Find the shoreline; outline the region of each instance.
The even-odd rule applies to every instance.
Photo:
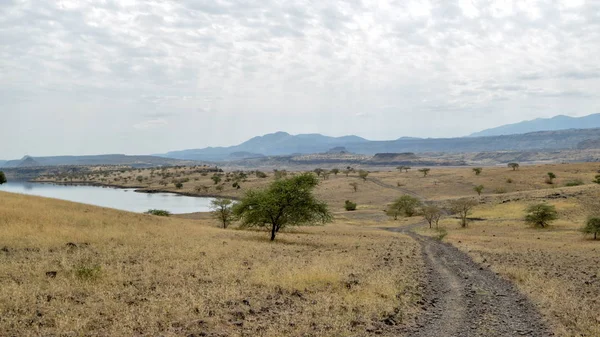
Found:
[[[44,181],[40,181],[30,180],[27,182],[34,183],[38,183],[42,184],[45,183],[66,186],[82,186],[105,187],[119,189],[133,189],[134,192],[141,193],[152,194],[163,193],[167,193],[184,196],[190,197],[205,198],[222,198],[234,200],[239,200],[239,197],[229,196],[225,195],[211,194],[196,194],[188,192],[182,192],[159,189],[153,189],[142,186],[127,186],[111,184],[107,184],[94,182],[66,182]]]

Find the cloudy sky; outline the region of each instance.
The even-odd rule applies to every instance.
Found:
[[[600,112],[600,0],[557,0],[551,1],[505,0],[346,0],[184,0],[173,1],[95,0],[54,1],[0,0],[0,159],[14,159],[26,154],[35,155],[118,153],[141,154],[165,152],[169,150],[236,144],[254,136],[281,130],[293,133],[321,133],[334,136],[354,134],[371,139],[395,139],[402,136],[435,137],[460,136],[501,124],[560,114],[579,116]]]

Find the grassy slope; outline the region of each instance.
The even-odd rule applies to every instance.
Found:
[[[391,315],[398,321],[410,322],[418,299],[417,282],[420,264],[417,244],[402,235],[348,225],[343,221],[324,227],[302,228],[290,233],[282,233],[275,244],[262,232],[217,229],[213,221],[155,217],[49,199],[5,193],[0,194],[0,335],[39,335],[71,333],[75,335],[186,335],[203,332],[208,334],[277,336],[284,335],[362,335],[367,330],[381,330],[384,335],[396,333],[380,321]],[[53,271],[58,272],[54,278],[46,275]]]

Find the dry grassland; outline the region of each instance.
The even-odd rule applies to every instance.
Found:
[[[393,336],[415,316],[419,296],[418,281],[422,265],[417,244],[404,235],[349,224],[343,219],[324,227],[301,228],[282,234],[272,244],[264,232],[217,229],[214,221],[156,217],[43,198],[4,193],[0,193],[0,336],[44,335],[69,336],[93,335],[100,336],[283,336],[360,336],[372,333]]]
[[[446,219],[440,224],[448,230],[448,235],[445,239],[471,255],[475,260],[514,282],[520,289],[530,297],[559,336],[600,336],[600,241],[594,241],[583,236],[579,230],[582,226],[588,213],[581,205],[593,202],[600,204],[600,191],[597,186],[584,186],[513,194],[507,197],[488,198],[484,204],[476,208],[471,217],[484,220],[472,221],[466,229],[459,228],[458,219]],[[522,219],[527,205],[544,201],[555,206],[559,212],[559,219],[546,229],[537,229],[526,225]]]

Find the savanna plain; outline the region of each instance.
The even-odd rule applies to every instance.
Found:
[[[243,229],[235,222],[226,230],[206,212],[166,217],[131,213],[50,199],[0,192],[0,335],[95,336],[406,336],[426,309],[422,300],[429,283],[420,243],[405,232],[388,230],[409,228],[421,236],[453,245],[470,256],[476,263],[510,282],[531,301],[556,336],[600,336],[600,241],[580,231],[589,217],[597,216],[600,206],[599,163],[483,167],[478,174],[473,167],[443,167],[377,170],[344,168],[317,170],[320,181],[314,195],[328,204],[335,220],[324,226],[286,228],[271,242],[266,231]],[[146,192],[168,191],[191,195],[242,198],[248,190],[264,188],[275,181],[299,174],[292,171],[223,171],[206,167],[177,167],[158,169],[130,169],[118,167],[89,167],[79,172],[41,177],[38,181],[98,184],[134,187]],[[557,218],[540,228],[523,221],[528,207],[537,203],[555,207]],[[402,196],[410,196],[421,203],[411,215],[390,216],[389,206]],[[458,216],[449,210],[454,201],[466,198],[474,202],[463,227]],[[429,225],[422,217],[426,204],[442,209],[440,223]],[[346,200],[356,204],[356,210],[346,211]]]

